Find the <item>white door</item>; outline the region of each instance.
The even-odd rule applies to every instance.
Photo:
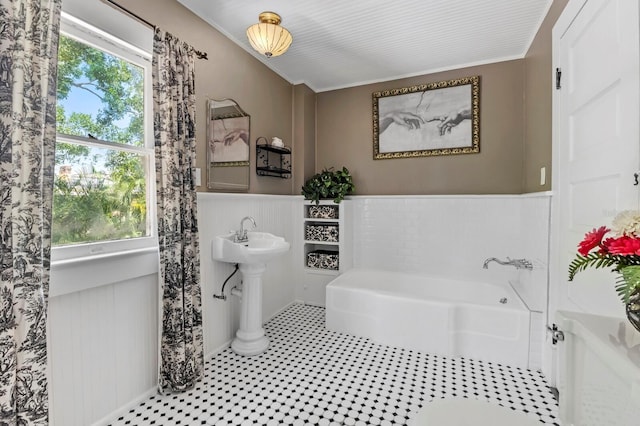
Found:
[[[571,0],[553,29],[554,67],[561,70],[560,89],[555,90],[554,103],[553,178],[554,204],[552,220],[552,242],[550,264],[551,323],[556,308],[612,316],[624,316],[623,306],[614,290],[615,275],[608,270],[589,270],[578,274],[572,283],[567,282],[567,269],[576,252],[576,246],[586,232],[603,225],[609,226],[616,213],[622,210],[638,208],[638,186],[633,185],[633,174],[639,171],[640,69],[639,27],[638,0]]]

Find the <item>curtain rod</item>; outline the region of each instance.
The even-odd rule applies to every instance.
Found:
[[[142,23],[154,29],[158,28],[153,24],[131,11],[117,3],[112,0],[101,0],[104,2],[132,17]],[[193,49],[194,52],[199,59],[208,60],[208,56],[206,52],[198,51],[200,50]]]

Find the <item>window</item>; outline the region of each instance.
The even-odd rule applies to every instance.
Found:
[[[151,123],[150,55],[110,35],[68,15],[63,15],[58,57],[57,126],[52,234],[55,260],[132,249],[154,245],[153,154]]]

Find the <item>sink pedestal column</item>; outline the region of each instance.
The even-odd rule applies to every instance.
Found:
[[[241,300],[240,321],[239,329],[236,334],[236,338],[232,342],[231,347],[234,352],[240,355],[256,355],[265,351],[269,345],[269,341],[266,337],[262,325],[262,275],[266,268],[266,264],[241,264],[239,268],[242,274],[243,284]]]

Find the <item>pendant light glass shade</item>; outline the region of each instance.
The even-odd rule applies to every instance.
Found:
[[[278,56],[286,52],[292,42],[292,36],[288,30],[280,25],[281,19],[279,15],[273,12],[264,12],[259,15],[259,23],[251,26],[247,30],[247,37],[252,47],[261,54],[267,57]]]

